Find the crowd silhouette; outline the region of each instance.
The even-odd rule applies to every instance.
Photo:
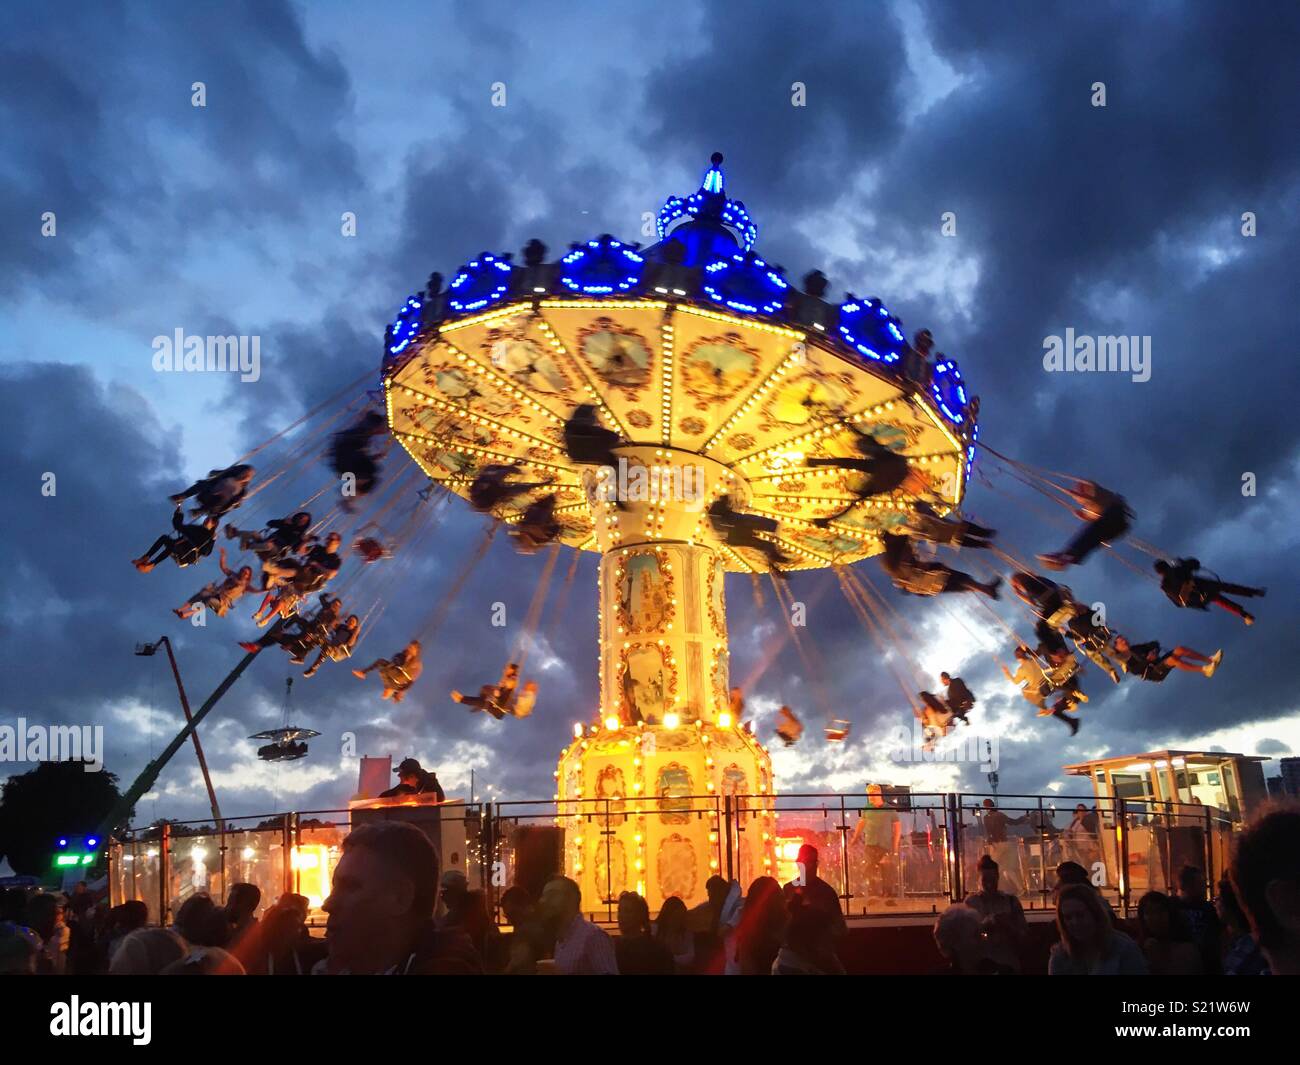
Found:
[[[518,883],[501,892],[496,920],[486,892],[472,888],[460,870],[439,871],[437,852],[423,832],[404,822],[387,822],[356,827],[344,840],[327,900],[325,938],[311,934],[308,898],[287,893],[265,908],[256,885],[236,882],[222,905],[201,892],[185,899],[168,927],[153,926],[147,904],[136,899],[111,907],[83,883],[67,894],[13,887],[0,892],[0,973],[43,975],[482,975],[844,975],[845,942],[852,936],[835,889],[818,875],[818,849],[806,844],[798,853],[799,876],[786,884],[764,875],[747,886],[715,876],[707,880],[707,900],[692,908],[670,897],[653,920],[645,898],[630,891],[618,897],[615,935],[591,919],[576,881],[554,875],[536,895]],[[1135,919],[1122,922],[1080,864],[1066,860],[1057,867],[1054,891],[1056,941],[1044,960],[1031,958],[1029,924],[1017,895],[1001,889],[1002,872],[991,844],[977,863],[978,890],[938,914],[932,932],[947,975],[1008,975],[1045,970],[1050,975],[1259,975],[1300,973],[1300,807],[1277,804],[1238,832],[1230,869],[1211,897],[1202,869],[1187,864],[1178,875],[1175,895],[1150,890],[1138,900]]]

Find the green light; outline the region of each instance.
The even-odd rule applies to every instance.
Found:
[[[94,859],[94,855],[92,852],[91,854],[87,854],[82,858],[81,863],[83,865],[91,865]]]
[[[70,866],[81,864],[81,855],[60,855],[56,857],[55,865],[59,867]]]

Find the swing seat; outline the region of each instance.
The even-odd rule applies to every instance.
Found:
[[[1054,690],[1058,689],[1069,681],[1079,672],[1080,664],[1076,656],[1070,652],[1061,664],[1044,670],[1044,674]]]
[[[829,723],[824,730],[825,737],[828,742],[841,742],[846,739],[850,732],[851,728],[851,722],[841,719],[837,719]]]
[[[1072,620],[1084,612],[1084,607],[1071,601],[1061,606],[1058,610],[1045,619],[1048,625],[1055,629],[1062,629]]]
[[[950,573],[945,569],[922,569],[918,568],[910,571],[900,578],[898,582],[902,589],[912,594],[929,597],[940,594],[946,586]]]

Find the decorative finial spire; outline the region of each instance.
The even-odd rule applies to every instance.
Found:
[[[673,223],[684,217],[706,221],[729,230],[742,250],[748,251],[756,240],[757,228],[748,215],[741,201],[728,199],[724,191],[725,183],[722,168],[723,154],[715,151],[710,158],[711,167],[705,173],[701,187],[685,199],[674,196],[668,198],[657,217],[657,228],[660,239],[665,240]]]
[[[714,152],[711,157],[711,169],[706,172],[702,185],[702,191],[707,193],[722,194],[724,186],[724,180],[721,165],[723,161],[723,155],[719,152]]]

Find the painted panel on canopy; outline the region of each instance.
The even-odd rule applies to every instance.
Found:
[[[441,344],[447,348],[453,346],[470,360],[482,391],[491,390],[503,396],[511,396],[516,389],[530,401],[523,404],[521,417],[546,428],[534,430],[558,442],[560,429],[576,404],[586,401],[586,393],[581,381],[561,353],[556,350],[541,327],[541,317],[527,304],[518,304],[489,315],[449,325],[443,330]],[[544,413],[537,412],[533,404],[541,407]]]
[[[542,316],[566,350],[578,376],[595,389],[618,422],[614,427],[630,440],[643,443],[660,443],[660,349],[664,304],[655,302],[629,304],[623,301],[610,301],[597,306],[575,307],[547,301],[542,306]]]
[[[787,331],[778,334],[761,329],[739,318],[699,314],[683,307],[673,317],[674,380],[672,445],[697,451],[723,427],[723,423],[787,358],[802,335]]]
[[[801,359],[788,366],[783,374],[774,378],[769,375],[781,364],[778,358],[763,380],[770,387],[743,413],[732,421],[735,409],[728,411],[724,436],[710,448],[710,454],[724,461],[733,462],[759,451],[780,450],[788,443],[797,450],[800,438],[846,414],[855,413],[899,396],[897,386],[830,352],[808,344]]]

